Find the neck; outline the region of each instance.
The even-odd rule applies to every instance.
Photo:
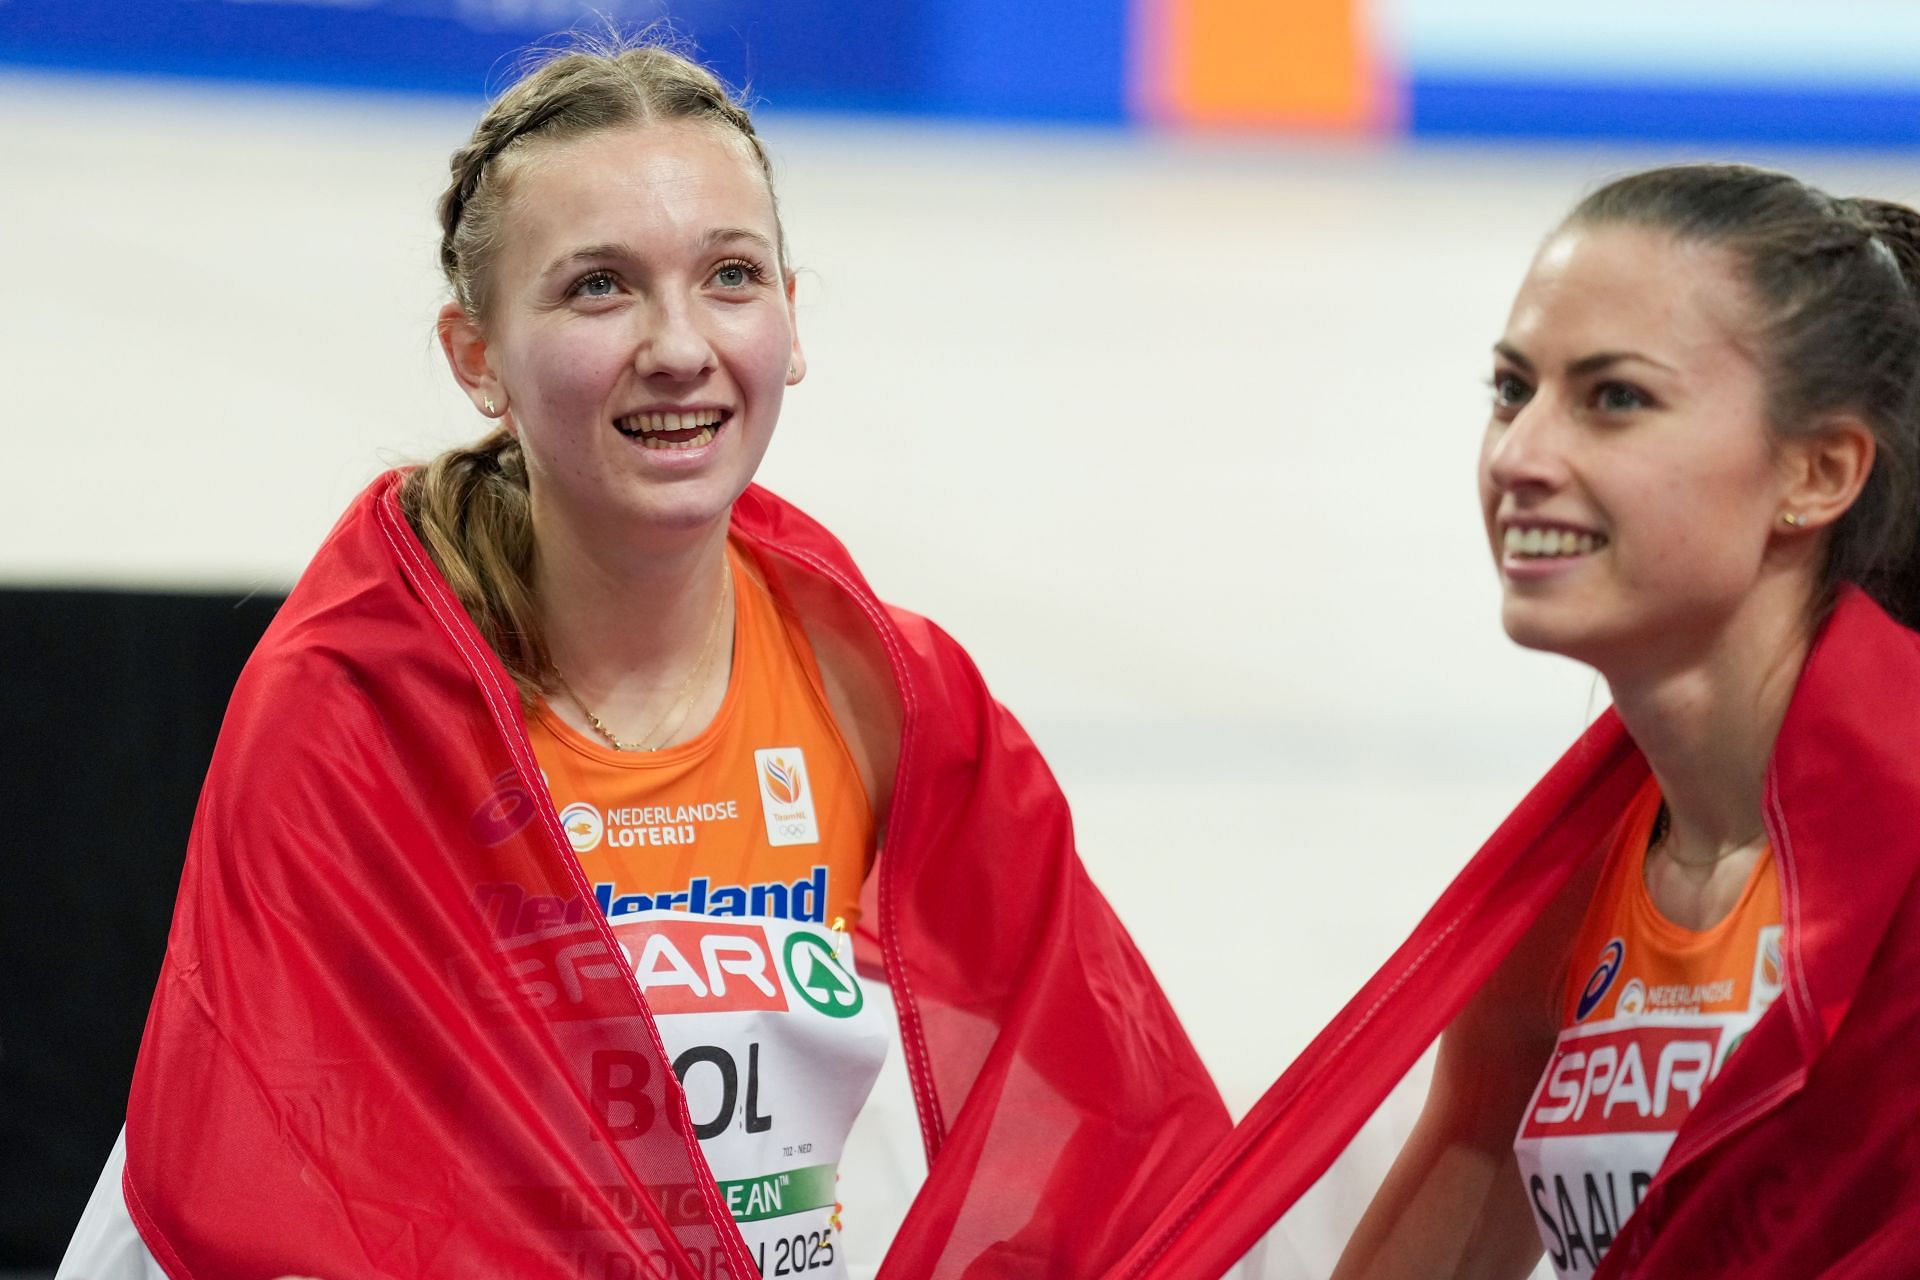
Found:
[[[685,697],[692,703],[687,721],[693,733],[706,722],[698,714],[716,685],[723,694],[730,663],[731,598],[726,581],[726,522],[640,546],[604,535],[591,536],[559,519],[543,520],[535,503],[534,589],[549,654],[576,708],[560,707],[564,717],[582,729],[589,710],[621,736],[636,735],[675,711],[670,704]],[[669,735],[676,739],[693,736],[685,731]]]
[[[1803,608],[1755,593],[1713,637],[1693,651],[1640,667],[1605,671],[1618,714],[1649,762],[1665,799],[1670,820],[1666,847],[1677,862],[1708,865],[1763,840],[1764,773],[1810,644]]]

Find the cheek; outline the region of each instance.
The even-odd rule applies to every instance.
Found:
[[[554,409],[600,408],[612,387],[617,383],[626,365],[622,346],[610,334],[589,332],[582,334],[543,334],[522,345],[516,368],[520,388],[514,388],[517,397]]]
[[[1780,477],[1770,451],[1754,448],[1730,448],[1713,457],[1703,458],[1697,467],[1678,468],[1658,482],[1673,522],[1687,526],[1689,541],[1698,544],[1722,543],[1743,546],[1766,542],[1778,499]]]
[[[730,318],[726,341],[741,377],[757,383],[777,381],[784,386],[786,368],[791,359],[792,333],[783,308],[753,308],[752,313]]]
[[[1681,584],[1681,590],[1705,599],[1746,591],[1760,570],[1770,533],[1763,476],[1722,470],[1710,474],[1649,476],[1635,498],[1642,536],[1635,539],[1641,562],[1659,581]]]

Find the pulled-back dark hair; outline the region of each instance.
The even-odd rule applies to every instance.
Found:
[[[1841,582],[1857,583],[1906,626],[1920,627],[1920,213],[1879,199],[1837,199],[1786,174],[1741,165],[1681,165],[1645,171],[1610,183],[1583,200],[1567,218],[1567,226],[1634,225],[1665,231],[1682,241],[1718,248],[1735,257],[1752,297],[1757,355],[1766,376],[1772,428],[1789,437],[1816,430],[1835,413],[1854,414],[1875,433],[1877,456],[1862,494],[1832,530],[1817,603],[1824,608]]]

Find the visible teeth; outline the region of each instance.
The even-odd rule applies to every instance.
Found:
[[[621,420],[621,425],[629,432],[649,433],[675,431],[718,426],[724,415],[719,409],[705,409],[686,413],[662,412],[646,412],[631,415]]]
[[[684,441],[674,442],[642,435],[639,442],[643,448],[654,450],[683,450],[701,447],[713,440],[715,433],[711,426],[702,429],[695,435]]]
[[[1506,554],[1526,558],[1555,558],[1589,554],[1605,544],[1605,538],[1597,535],[1561,529],[1544,529],[1536,526],[1524,529],[1509,526],[1503,535],[1503,549]]]

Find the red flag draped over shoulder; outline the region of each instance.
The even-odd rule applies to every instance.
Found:
[[[1765,817],[1781,884],[1786,990],[1703,1093],[1641,1203],[1613,1241],[1596,1278],[1798,1280],[1813,1276],[1905,1278],[1916,1273],[1912,1245],[1920,1219],[1920,973],[1920,637],[1897,625],[1857,589],[1846,590],[1809,656],[1767,769]],[[1605,840],[1649,769],[1610,711],[1554,767],[1473,859],[1396,953],[1281,1077],[1110,1276],[1127,1280],[1212,1280],[1245,1254],[1332,1166],[1397,1082],[1478,991],[1539,956],[1522,943],[1542,921],[1572,924]]]
[[[124,1195],[144,1241],[172,1276],[701,1277],[757,1274],[704,1162],[645,1002],[581,876],[528,748],[513,686],[413,537],[389,475],[374,483],[336,527],[269,630],[236,689],[197,812],[169,946],[138,1061],[129,1108]],[[1094,1275],[1111,1263],[1228,1126],[1219,1096],[1144,964],[1079,863],[1064,799],[1029,740],[990,695],[960,648],[926,622],[881,606],[832,536],[765,491],[751,490],[736,507],[733,533],[805,618],[829,682],[869,694],[874,717],[899,729],[891,808],[868,917],[893,997],[932,1168],[881,1274],[902,1277]]]

